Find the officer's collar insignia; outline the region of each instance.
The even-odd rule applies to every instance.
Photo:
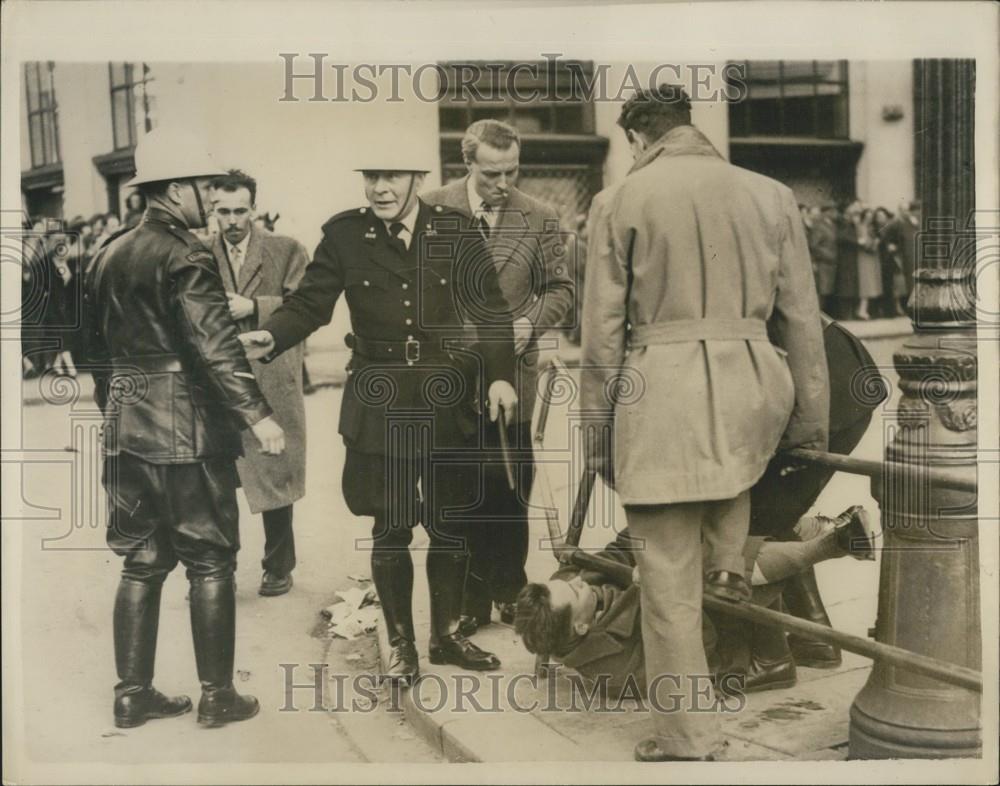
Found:
[[[429,222],[425,227],[425,234],[428,236],[436,236],[437,233]]]
[[[374,225],[367,230],[364,236],[365,239],[370,241],[376,239],[376,234]]]

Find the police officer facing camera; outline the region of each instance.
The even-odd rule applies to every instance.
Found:
[[[512,386],[514,352],[511,319],[488,248],[460,213],[449,208],[429,206],[416,197],[429,168],[398,149],[398,141],[382,146],[372,160],[361,167],[368,206],[337,214],[323,226],[323,236],[298,288],[260,329],[241,336],[251,358],[269,359],[297,344],[330,320],[339,295],[346,294],[353,332],[348,341],[353,351],[338,427],[347,447],[343,481],[345,500],[354,515],[373,517],[371,569],[386,623],[391,650],[384,677],[406,684],[419,674],[411,607],[413,565],[409,549],[413,527],[422,522],[430,537],[427,567],[431,606],[430,662],[454,664],[473,671],[499,668],[499,659],[473,645],[458,630],[468,559],[469,510],[477,500],[480,473],[474,456],[480,444],[478,403],[488,408],[490,420],[496,422],[501,408],[512,419],[518,399]]]
[[[234,690],[235,598],[234,572],[239,545],[235,458],[242,452],[240,429],[251,428],[265,454],[281,454],[285,439],[259,389],[239,340],[215,259],[189,230],[205,226],[208,188],[211,177],[222,174],[196,137],[159,128],[141,139],[136,151],[137,175],[129,184],[139,186],[149,206],[137,227],[114,234],[98,253],[87,279],[97,402],[106,417],[104,482],[109,501],[108,545],[125,560],[114,608],[114,647],[119,682],[115,688],[115,725],[127,728],[192,710],[188,696],[166,697],[152,686],[162,582],[180,560],[190,582],[190,613],[198,675],[202,688],[197,721],[210,728],[257,715],[259,702]]]

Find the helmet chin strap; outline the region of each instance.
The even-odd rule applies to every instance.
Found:
[[[406,197],[400,210],[393,218],[389,219],[389,223],[397,222],[404,215],[404,211],[407,211],[407,207],[413,194],[415,187],[416,172],[414,172],[410,174],[410,183]]]
[[[205,211],[203,202],[198,188],[194,180],[190,180],[188,181],[192,188],[195,196],[199,214],[200,224],[201,228],[207,226],[207,215]]]

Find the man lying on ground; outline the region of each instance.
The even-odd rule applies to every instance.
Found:
[[[607,690],[618,693],[631,682],[644,694],[646,682],[641,627],[639,579],[633,552],[642,546],[624,530],[599,555],[633,568],[634,583],[624,588],[602,574],[570,565],[561,567],[547,582],[529,584],[518,594],[514,626],[529,652],[548,654],[581,674],[589,683],[606,683]],[[781,595],[785,581],[823,561],[849,555],[858,560],[874,560],[874,533],[867,510],[855,505],[833,520],[822,516],[800,518],[794,529],[800,541],[776,542],[760,537],[750,537],[744,550],[747,575],[752,577],[752,603],[781,610]],[[709,666],[717,685],[724,689],[738,683],[745,693],[788,687],[796,682],[795,664],[782,629],[749,623],[721,613],[707,612],[703,616],[703,634]]]

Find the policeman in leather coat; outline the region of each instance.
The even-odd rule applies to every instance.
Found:
[[[391,650],[383,677],[406,684],[419,674],[411,607],[413,564],[409,550],[414,525],[421,522],[431,538],[426,567],[431,596],[431,663],[451,663],[470,670],[498,669],[500,660],[472,644],[458,630],[468,559],[466,536],[473,522],[463,510],[474,507],[480,487],[481,410],[495,422],[501,406],[511,418],[517,401],[513,386],[513,334],[508,306],[502,295],[492,259],[479,234],[468,230],[466,218],[450,208],[430,207],[416,197],[427,169],[388,144],[361,171],[369,206],[343,212],[330,219],[301,284],[260,329],[241,336],[250,357],[271,357],[294,346],[330,320],[339,295],[345,294],[354,332],[348,338],[353,351],[338,427],[347,447],[342,491],[353,514],[373,517],[371,569],[385,619]]]
[[[106,416],[104,482],[109,502],[108,544],[125,561],[114,607],[114,639],[117,673],[114,710],[116,726],[129,727],[191,711],[189,697],[167,697],[152,687],[161,587],[168,573],[181,561],[190,582],[190,612],[198,675],[203,689],[197,719],[206,727],[250,718],[260,709],[254,696],[239,696],[233,686],[235,627],[234,572],[239,545],[235,458],[242,452],[240,429],[251,428],[266,453],[281,453],[284,438],[256,384],[227,306],[225,292],[213,256],[189,230],[206,225],[205,202],[210,177],[220,173],[196,139],[155,129],[141,141],[136,152],[138,175],[130,184],[140,186],[149,206],[140,225],[112,236],[102,248],[88,276],[96,400]]]

